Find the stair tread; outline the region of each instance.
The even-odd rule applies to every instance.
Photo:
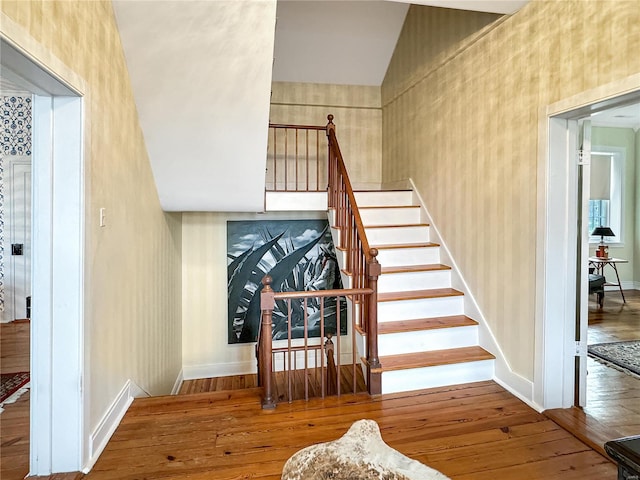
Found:
[[[464,315],[447,316],[426,318],[408,320],[404,320],[381,322],[378,325],[378,334],[384,334],[397,333],[429,330],[447,328],[451,328],[467,326],[475,326],[479,324],[476,321]]]
[[[418,265],[412,265],[394,266],[382,267],[381,272],[383,274],[406,273],[413,272],[434,271],[447,270],[451,270],[450,266],[442,264],[420,264]]]
[[[422,242],[418,243],[413,243],[393,244],[372,245],[371,248],[375,248],[379,250],[384,249],[391,249],[414,248],[428,248],[439,247],[440,245],[436,243],[430,242]]]
[[[392,228],[396,228],[419,227],[427,227],[431,226],[427,223],[413,223],[411,224],[393,224],[379,225],[375,225],[365,226],[365,229],[373,229]]]
[[[463,296],[464,294],[457,290],[450,288],[440,288],[438,289],[414,290],[410,291],[390,292],[378,293],[378,302],[421,299],[438,298],[457,296]]]
[[[493,355],[482,348],[478,346],[466,347],[414,353],[384,356],[380,357],[383,372],[389,371],[445,365],[495,359]]]

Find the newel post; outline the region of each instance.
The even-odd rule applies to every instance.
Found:
[[[272,320],[273,310],[275,305],[274,292],[271,287],[272,279],[268,274],[261,280],[264,286],[261,292],[261,301],[262,321],[260,333],[261,336],[260,341],[261,347],[259,353],[259,362],[261,374],[263,382],[263,390],[262,409],[273,409],[276,405],[273,397],[272,388]]]
[[[378,249],[372,248],[369,253],[373,259],[367,265],[367,273],[369,286],[373,291],[369,298],[369,303],[367,325],[367,371],[369,394],[374,395],[381,394],[381,381],[382,369],[378,355],[378,339],[377,298],[377,286],[378,278],[381,272],[381,265],[377,262]]]

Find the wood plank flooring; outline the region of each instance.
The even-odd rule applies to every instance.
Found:
[[[615,467],[544,417],[530,410],[493,383],[403,395],[389,395],[370,400],[363,395],[279,405],[274,413],[264,412],[258,408],[257,393],[250,378],[201,381],[200,387],[183,383],[183,393],[222,389],[221,393],[179,396],[186,401],[200,403],[193,414],[175,416],[175,409],[184,409],[188,403],[162,407],[156,415],[150,410],[156,401],[162,406],[167,400],[163,397],[146,400],[146,407],[135,402],[130,413],[148,410],[137,419],[126,417],[126,423],[116,432],[117,444],[110,445],[98,463],[101,469],[89,475],[96,478],[184,478],[193,480],[217,478],[279,478],[274,472],[281,468],[285,454],[309,443],[339,437],[354,418],[374,418],[380,423],[384,439],[410,456],[441,470],[456,479],[615,478]],[[640,381],[590,359],[589,366],[587,409],[566,409],[564,424],[580,438],[594,438],[599,445],[608,439],[640,432]],[[595,343],[638,338],[640,331],[640,291],[625,291],[627,305],[622,304],[619,294],[607,292],[603,311],[590,299],[589,343]],[[29,393],[0,414],[0,479],[20,480],[28,473]],[[2,323],[0,332],[1,370],[28,367],[28,327]],[[112,448],[123,462],[117,473],[109,473]],[[82,478],[76,474],[51,477],[57,480]],[[224,464],[224,476],[218,476],[218,460]],[[209,429],[217,420],[221,428],[214,433]],[[229,386],[247,390],[229,394]],[[274,421],[278,426],[263,426],[265,420]],[[175,434],[169,433],[176,423]]]
[[[29,391],[18,399],[15,404],[5,404],[4,411],[0,415],[0,480],[16,480],[24,478],[28,472],[29,432]],[[0,373],[9,373],[30,371],[30,356],[29,352],[30,332],[30,324],[28,320],[19,320],[8,323],[0,323]]]
[[[615,478],[616,466],[591,449],[543,415],[537,413],[493,382],[480,383],[371,398],[364,394],[279,404],[275,410],[261,410],[258,402],[259,390],[253,389],[135,400],[93,470],[85,477],[89,480],[180,479],[198,480],[215,479],[219,480],[247,478],[270,480],[279,480],[284,462],[296,451],[313,443],[328,441],[341,437],[355,420],[364,418],[373,419],[380,425],[383,439],[391,446],[411,457],[443,472],[454,480],[535,479],[594,479]]]
[[[291,374],[291,395],[289,395],[289,379],[286,372],[276,372],[274,384],[274,396],[277,402],[284,402],[321,396],[322,388],[320,374],[316,369],[309,369],[307,375],[308,383],[305,389],[304,370],[297,370]],[[188,380],[183,382],[179,394],[189,394],[251,388],[257,387],[257,374],[244,375]],[[354,372],[353,365],[341,365],[341,393],[353,393],[353,386]],[[355,370],[356,382],[356,393],[366,392],[366,385],[362,371],[358,366]]]
[[[0,323],[0,373],[12,373],[30,371],[30,348],[29,344],[30,340],[30,322],[27,320],[18,320],[8,323]]]
[[[599,451],[603,451],[603,445],[608,440],[640,433],[640,379],[626,374],[588,357],[587,364],[587,404],[585,408],[555,409],[544,412],[551,418]],[[625,295],[627,303],[623,303],[619,292],[607,291],[605,297],[604,308],[600,309],[595,300],[595,295],[590,296],[589,311],[588,344],[602,343],[640,339],[640,291],[626,290]]]

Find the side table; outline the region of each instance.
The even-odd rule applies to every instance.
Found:
[[[624,303],[626,303],[621,283],[617,269],[616,264],[621,263],[628,263],[628,260],[617,258],[588,257],[589,266],[594,268],[596,273],[599,275],[605,276],[604,273],[604,269],[608,264],[612,267],[616,275],[617,283],[608,282],[604,285],[609,286],[617,286],[619,289]]]

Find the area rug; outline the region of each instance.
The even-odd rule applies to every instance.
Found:
[[[607,364],[625,372],[634,374],[640,376],[640,340],[596,344],[588,346],[588,354],[598,360],[604,360]]]
[[[0,374],[0,403],[2,403],[19,390],[29,382],[29,372],[20,372],[16,373]]]

